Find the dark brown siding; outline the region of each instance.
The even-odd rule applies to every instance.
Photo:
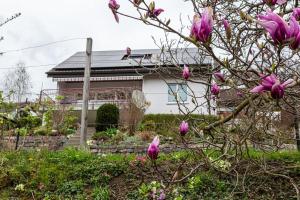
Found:
[[[122,81],[118,80],[120,81],[94,81],[90,83],[90,87],[91,89],[102,88],[110,88],[127,87],[133,87],[138,89],[142,89],[142,81]],[[58,84],[59,90],[75,89],[83,88],[83,82],[59,82]]]

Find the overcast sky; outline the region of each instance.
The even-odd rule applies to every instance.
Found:
[[[0,27],[0,36],[4,36],[4,40],[0,44],[0,51],[10,50],[23,48],[71,38],[81,38],[92,37],[94,42],[93,45],[93,50],[116,50],[125,49],[128,45],[133,49],[155,48],[151,35],[158,39],[163,37],[162,31],[127,18],[121,17],[119,25],[115,22],[111,12],[108,8],[108,0],[0,0],[0,21],[4,21],[8,17],[16,13],[21,12],[21,16],[4,26]],[[85,40],[77,40],[24,51],[3,54],[0,58],[0,68],[12,67],[20,61],[25,62],[26,66],[30,66],[52,64],[56,64],[61,62],[76,52],[85,50]],[[164,0],[155,2],[157,6],[166,9],[160,17],[172,19],[172,25],[176,27],[180,27],[179,18],[180,13],[184,21],[189,22],[189,16],[193,16],[191,3],[184,3],[183,0]],[[32,79],[33,88],[32,93],[38,93],[41,88],[46,89],[51,89],[56,88],[56,85],[51,79],[46,77],[45,72],[54,66],[28,68]],[[120,11],[129,12],[136,14],[134,10],[127,0],[118,0],[121,5]],[[0,78],[3,80],[3,76],[9,69],[0,69]],[[3,81],[0,81],[2,89],[3,87]]]

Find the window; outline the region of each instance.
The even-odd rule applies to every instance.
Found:
[[[187,86],[188,85],[184,84],[170,83],[172,84],[168,84],[168,102],[172,103],[173,102],[186,102],[187,100]]]

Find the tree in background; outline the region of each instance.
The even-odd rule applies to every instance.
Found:
[[[28,95],[32,86],[31,85],[30,76],[25,67],[25,64],[22,62],[18,62],[20,63],[17,63],[16,67],[13,71],[9,71],[5,76],[4,84],[5,88],[4,87],[5,93],[9,96],[9,100],[14,101],[19,103],[24,100],[24,98],[28,97]]]

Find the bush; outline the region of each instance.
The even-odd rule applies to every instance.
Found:
[[[210,115],[202,115],[192,114],[187,117],[188,116],[177,114],[148,114],[144,116],[141,126],[140,125],[140,130],[155,131],[159,134],[164,136],[171,137],[177,137],[178,135],[178,128],[180,124],[181,121],[184,120],[188,121],[190,126],[196,127],[198,128],[202,128],[207,125],[220,119],[216,116]]]
[[[104,141],[109,139],[109,137],[106,133],[105,131],[100,131],[102,132],[97,132],[93,134],[92,139],[95,140],[100,140],[98,141],[103,140]]]
[[[156,125],[155,121],[151,120],[145,120],[145,122],[144,120],[142,124],[141,124],[139,129],[141,130],[139,131],[152,131],[156,129]]]
[[[41,127],[37,128],[34,132],[34,135],[43,136],[45,136],[51,133],[49,131],[46,127]]]
[[[119,110],[117,106],[112,104],[105,104],[100,107],[99,107],[97,111],[96,122],[96,130],[99,131],[105,131],[109,128],[117,128],[119,119]]]
[[[111,139],[111,143],[114,144],[118,144],[125,139],[126,135],[126,134],[120,131],[118,131],[117,134],[113,135]]]
[[[192,114],[188,116],[188,119],[185,115],[175,114],[148,114],[146,115],[145,115],[142,122],[143,124],[147,122],[147,125],[149,122],[153,123],[153,121],[156,125],[158,124],[162,124],[162,125],[166,124],[170,124],[170,123],[174,124],[175,122],[179,127],[179,123],[183,120],[187,120],[190,121],[194,123],[210,123],[214,122],[218,120],[218,116],[210,115],[202,115]],[[159,128],[161,126],[155,126]]]
[[[202,128],[207,125],[218,120],[218,116],[212,115],[200,115],[192,114],[188,116],[176,114],[149,114],[144,116],[144,118],[141,125],[149,131],[159,131],[157,132],[165,131],[169,131],[170,128],[179,127],[179,125],[182,120],[186,120],[187,121],[192,125],[199,128]]]
[[[92,137],[93,140],[106,140],[111,138],[117,134],[119,132],[118,129],[114,128],[110,128],[105,131],[102,131],[94,133],[94,135]]]

